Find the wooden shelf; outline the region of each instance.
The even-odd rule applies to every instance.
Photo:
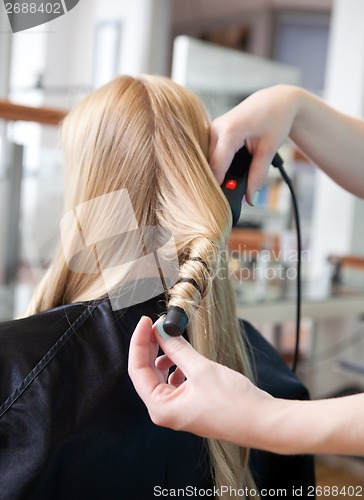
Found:
[[[341,256],[331,255],[327,258],[329,262],[338,266],[341,268],[345,267],[357,269],[364,270],[364,256],[347,255]]]
[[[228,246],[230,251],[238,251],[242,252],[249,251],[258,251],[267,250],[278,253],[280,246],[280,238],[278,234],[270,234],[260,230],[240,228],[233,228],[228,241]]]
[[[38,108],[22,105],[12,103],[6,100],[0,100],[0,118],[9,121],[25,121],[36,122],[45,125],[58,126],[66,115],[68,111],[43,107],[38,107]]]

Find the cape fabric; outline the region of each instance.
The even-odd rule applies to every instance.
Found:
[[[108,300],[62,306],[27,318],[0,324],[0,500],[98,500],[134,500],[153,499],[167,491],[190,488],[190,492],[213,487],[205,441],[189,433],[173,431],[156,426],[151,422],[146,408],[135,391],[127,372],[127,361],[130,338],[141,315],[148,315],[155,321],[164,310],[164,301],[160,297],[118,312],[113,311]],[[259,386],[276,396],[287,398],[304,399],[308,397],[306,390],[286,366],[272,347],[247,323],[241,323],[242,331],[251,356]],[[312,456],[290,457],[252,451],[251,467],[258,486],[262,488],[283,488],[300,487],[314,483]]]

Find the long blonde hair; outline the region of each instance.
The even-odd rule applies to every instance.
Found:
[[[251,375],[236,317],[235,300],[229,280],[226,246],[231,226],[230,208],[208,165],[209,119],[204,107],[196,96],[167,78],[144,75],[138,78],[123,76],[102,87],[90,95],[65,118],[62,131],[65,166],[65,211],[72,210],[79,205],[103,195],[127,188],[139,227],[160,226],[171,230],[176,242],[179,264],[179,276],[185,278],[169,289],[169,304],[181,307],[186,311],[189,319],[187,334],[192,345],[205,356],[247,375]],[[60,244],[53,262],[34,294],[28,310],[28,315],[67,303],[96,299],[106,295],[102,277],[96,272],[87,274],[72,271],[67,264]],[[213,475],[216,486],[229,486],[236,489],[254,486],[248,467],[248,451],[230,443],[208,440]],[[94,221],[90,228],[96,235],[99,229],[98,222]],[[230,492],[226,498],[236,498]],[[103,215],[113,218],[112,212]]]

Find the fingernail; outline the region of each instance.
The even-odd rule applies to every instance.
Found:
[[[160,336],[165,339],[169,339],[172,337],[166,333],[163,328],[163,323],[166,316],[165,315],[161,317],[160,317],[153,325]]]
[[[252,204],[254,207],[257,203],[259,199],[259,191],[255,192],[252,198]]]

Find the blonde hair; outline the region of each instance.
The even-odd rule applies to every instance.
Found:
[[[65,118],[62,131],[65,165],[65,211],[72,210],[78,205],[106,194],[127,188],[139,227],[160,226],[171,230],[176,242],[179,264],[179,275],[182,279],[169,289],[169,305],[183,307],[189,319],[187,330],[189,340],[198,351],[209,358],[247,375],[251,375],[236,317],[235,300],[229,280],[226,246],[231,226],[231,214],[229,206],[208,165],[209,119],[204,107],[196,96],[167,78],[144,75],[138,78],[126,76],[120,77],[91,94]],[[34,294],[27,314],[31,314],[67,303],[96,299],[107,295],[100,273],[78,273],[69,269],[60,245],[53,262]],[[236,489],[254,486],[248,467],[248,451],[231,443],[208,440],[213,475],[216,486],[230,486]],[[94,221],[89,230],[97,234],[100,224]],[[101,216],[113,217],[112,212]],[[126,276],[117,276],[120,282]]]

